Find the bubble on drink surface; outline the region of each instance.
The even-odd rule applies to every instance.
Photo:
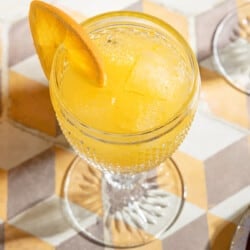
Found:
[[[136,51],[135,43],[133,41],[133,35],[135,35],[133,31],[127,27],[110,27],[104,30],[98,30],[90,34],[90,38],[96,43],[97,47],[99,47],[101,51],[103,56],[113,63],[118,64],[128,64],[133,63],[134,57],[134,51]],[[123,35],[126,34],[126,36]]]

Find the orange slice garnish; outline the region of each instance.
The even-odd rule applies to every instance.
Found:
[[[38,0],[35,0],[31,2],[29,14],[30,27],[35,47],[41,63],[42,67],[47,79],[49,79],[52,66],[53,58],[58,47],[62,45],[73,55],[75,63],[78,62],[84,72],[83,73],[92,81],[96,82],[100,86],[104,86],[104,74],[101,61],[96,49],[83,28],[68,15],[54,6]]]

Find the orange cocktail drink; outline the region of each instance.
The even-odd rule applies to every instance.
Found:
[[[193,103],[194,97],[197,93],[197,85],[193,76],[189,73],[193,66],[188,61],[182,47],[178,46],[173,38],[167,38],[152,27],[148,27],[131,22],[126,25],[117,23],[113,25],[101,27],[92,27],[90,23],[105,18],[101,16],[87,22],[81,26],[88,31],[90,38],[102,59],[105,75],[105,81],[103,86],[98,85],[84,74],[84,62],[64,47],[58,50],[58,59],[51,77],[51,95],[58,119],[66,137],[74,147],[82,156],[93,164],[117,172],[127,173],[144,171],[156,167],[174,152],[183,139],[190,125],[196,107]],[[150,17],[146,17],[146,21],[151,22]]]
[[[139,12],[111,12],[94,17],[79,25],[62,11],[44,2],[35,0],[31,4],[30,16],[31,30],[43,69],[50,82],[50,91],[52,103],[61,128],[65,136],[78,155],[69,167],[63,188],[64,192],[65,210],[72,226],[94,241],[109,247],[131,247],[140,246],[162,236],[174,223],[182,210],[184,199],[183,181],[177,165],[170,157],[184,139],[192,122],[197,105],[200,83],[198,65],[194,55],[184,39],[170,26],[157,18]]]

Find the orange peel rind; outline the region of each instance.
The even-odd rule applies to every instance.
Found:
[[[47,78],[49,80],[54,56],[59,46],[63,45],[73,55],[75,63],[79,63],[83,72],[90,80],[95,82],[100,86],[104,86],[104,74],[101,61],[96,49],[82,27],[77,23],[68,15],[60,9],[43,1],[35,0],[30,3],[29,17],[30,27],[35,47],[42,67]]]

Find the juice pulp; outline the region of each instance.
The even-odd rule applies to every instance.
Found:
[[[147,27],[124,25],[115,25],[89,33],[91,38],[102,58],[107,79],[104,88],[86,78],[80,61],[76,62],[68,57],[66,66],[62,76],[57,96],[70,113],[80,122],[90,127],[106,132],[121,134],[130,134],[152,130],[165,124],[183,110],[194,93],[192,70],[186,55],[181,50],[171,39],[158,33],[154,29]],[[75,126],[71,127],[60,111],[58,102],[51,91],[52,100],[61,126],[72,145],[81,153],[94,164],[99,165],[103,162],[103,167],[109,167],[114,170],[129,172],[130,171],[142,171],[153,167],[171,154],[181,142],[192,119],[192,111],[174,130],[151,142],[125,146],[103,144],[89,138]],[[55,84],[51,79],[51,85]]]

